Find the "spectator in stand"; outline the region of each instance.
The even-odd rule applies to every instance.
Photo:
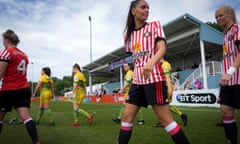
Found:
[[[177,67],[176,72],[181,71],[183,70],[179,67]]]
[[[98,90],[97,97],[96,101],[99,102],[104,94],[106,94],[106,91],[103,87],[102,85],[101,88]]]
[[[208,52],[205,57],[206,59],[206,61],[211,61],[212,59],[212,52]]]
[[[199,66],[196,61],[195,63],[194,61],[194,65],[193,63],[192,69],[195,69],[199,67]]]
[[[185,83],[184,88],[184,90],[191,90],[192,89],[192,85],[188,79]]]
[[[203,88],[203,84],[198,77],[197,79],[196,77],[194,84],[194,88],[197,89],[202,89]]]

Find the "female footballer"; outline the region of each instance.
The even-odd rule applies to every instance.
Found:
[[[51,77],[51,69],[49,67],[46,67],[42,68],[40,80],[37,85],[33,94],[34,98],[39,88],[40,90],[40,96],[39,111],[36,120],[36,124],[39,124],[40,120],[42,117],[44,113],[44,111],[46,112],[48,117],[49,121],[48,125],[50,126],[54,126],[55,124],[53,120],[53,116],[51,111],[49,103],[51,98],[53,98],[54,94],[54,90],[53,81]]]
[[[79,65],[78,64],[74,64],[73,69],[73,71],[72,69],[74,75],[73,78],[73,88],[72,92],[74,101],[73,104],[73,109],[74,123],[71,124],[71,126],[80,126],[79,119],[79,114],[81,114],[87,118],[88,118],[88,124],[91,125],[93,120],[93,115],[80,108],[80,104],[82,103],[84,98],[85,98],[86,94],[86,89],[85,85],[86,79],[84,75],[81,71],[81,69]]]
[[[8,30],[3,33],[3,43],[5,48],[0,53],[0,80],[2,80],[2,85],[0,89],[0,134],[2,130],[3,120],[7,112],[11,111],[13,107],[15,108],[26,127],[28,133],[32,140],[32,144],[39,144],[37,132],[35,124],[30,115],[29,109],[30,107],[31,92],[30,87],[28,83],[26,75],[27,75],[28,57],[24,52],[17,48],[17,46],[20,41],[16,33],[12,30]]]
[[[240,63],[240,26],[237,22],[236,16],[235,12],[233,8],[229,6],[221,6],[215,13],[215,15],[218,25],[223,27],[225,33],[223,47],[223,65],[224,73],[219,82],[221,86],[220,93],[220,102],[219,100],[220,105],[222,118],[222,122],[228,142],[230,144],[238,144],[238,133],[237,126],[235,121],[234,114],[235,108],[238,112],[240,117],[240,98],[239,94],[240,90],[240,67],[239,69]]]
[[[150,104],[157,117],[173,140],[177,144],[187,144],[189,143],[184,133],[181,129],[179,125],[174,121],[170,113],[169,108],[167,96],[167,89],[164,75],[162,70],[160,61],[163,57],[165,53],[166,49],[166,39],[162,28],[159,21],[150,22],[146,22],[149,12],[149,7],[148,3],[144,0],[135,0],[131,2],[130,6],[126,25],[126,29],[125,44],[126,52],[132,53],[134,61],[134,72],[133,83],[130,89],[129,94],[129,98],[127,99],[119,134],[118,141],[119,144],[128,144],[130,139],[133,127],[133,122],[136,115],[140,107],[146,107]]]

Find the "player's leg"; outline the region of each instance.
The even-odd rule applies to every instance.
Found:
[[[35,123],[30,115],[29,109],[30,107],[31,92],[30,88],[26,88],[28,89],[24,89],[13,92],[15,94],[13,94],[15,99],[14,102],[14,106],[19,115],[21,119],[25,125],[29,135],[31,137],[33,144],[38,144],[38,138],[37,131]]]
[[[222,120],[223,125],[225,134],[227,139],[229,143],[233,144],[237,144],[238,135],[236,122],[235,121],[234,114],[234,110],[236,106],[240,106],[238,105],[237,104],[238,100],[237,99],[239,96],[239,89],[235,89],[235,86],[227,86],[225,87],[221,87],[220,92],[220,102],[219,100],[220,105]]]
[[[3,124],[3,120],[6,114],[6,112],[0,112],[0,132],[1,134]]]
[[[146,85],[144,88],[145,93],[148,103],[152,105],[153,110],[157,116],[159,123],[160,121],[162,125],[170,136],[172,137],[173,141],[177,144],[187,144],[189,143],[184,133],[181,129],[180,127],[173,119],[169,109],[168,100],[167,90],[166,83],[164,82],[155,82],[157,83]]]
[[[165,129],[172,138],[176,144],[187,144],[189,143],[184,133],[181,129],[179,125],[174,121],[169,110],[169,106],[167,105],[153,105],[152,107],[157,116],[158,119],[164,127]]]
[[[120,120],[121,120],[122,115],[124,111],[125,105],[122,105],[117,118]]]
[[[121,118],[123,114],[125,106],[125,102],[128,96],[128,93],[125,93],[123,99],[124,99],[123,103],[121,107],[117,118],[112,119],[114,122],[119,123],[121,122]]]
[[[228,140],[231,144],[237,144],[237,136],[238,138],[237,133],[238,133],[237,131],[237,127],[234,116],[234,108],[226,105],[221,104],[220,109],[221,107],[221,113],[223,122],[223,126],[224,128],[225,134]]]
[[[237,112],[240,120],[240,109],[237,109]]]
[[[130,89],[129,94],[129,96],[126,102],[121,124],[118,140],[118,144],[128,144],[129,141],[131,137],[133,126],[133,122],[136,116],[136,115],[140,108],[140,106],[147,106],[147,103],[144,98],[145,96],[143,92],[143,88],[141,86],[133,84]]]
[[[87,111],[79,107],[78,106],[77,111],[78,113],[82,115],[88,119],[88,124],[91,125],[93,120],[93,115],[88,113]],[[85,93],[80,93],[80,100],[79,102],[81,105],[85,97]]]
[[[30,116],[29,112],[29,108],[25,107],[19,107],[16,109],[19,114],[20,117],[25,125],[29,135],[31,137],[33,144],[35,144],[39,143],[38,140],[38,138],[36,126],[34,122]]]
[[[48,118],[49,124],[48,122],[49,126],[54,126],[55,124],[53,120],[53,115],[49,105],[49,103],[45,103],[47,104],[44,104],[44,108],[46,112]]]
[[[35,123],[36,121],[36,124],[40,124],[39,123],[44,113],[44,107],[42,105],[44,104],[39,104],[39,108],[38,113],[36,119]]]
[[[45,96],[45,100],[43,106],[46,112],[49,122],[49,126],[51,126],[55,125],[54,121],[53,120],[53,116],[52,112],[50,108],[50,106],[49,102],[50,104],[51,94],[52,96],[51,91],[46,91]]]
[[[118,144],[127,144],[129,141],[131,137],[133,125],[133,122],[139,109],[140,109],[140,107],[132,104],[128,104],[128,102],[125,106],[125,107],[123,115],[121,124],[120,131],[118,139]]]
[[[80,97],[79,92],[75,92],[73,95],[73,116],[74,122],[70,125],[73,126],[80,126],[79,121],[79,115],[78,110],[80,103]]]
[[[79,105],[74,99],[73,108],[73,114],[74,122],[70,125],[73,126],[80,126],[79,121],[79,115],[78,111]]]
[[[170,111],[180,116],[183,114],[176,106],[171,106],[170,104]]]
[[[188,121],[187,116],[187,115],[182,113],[176,106],[171,106],[170,104],[170,111],[171,111],[176,114],[180,116],[184,124],[184,126],[186,126]]]
[[[43,105],[45,100],[44,99],[44,94],[41,90],[40,95],[40,97],[39,108],[37,116],[35,121],[37,125],[38,124],[39,124],[40,121],[44,113],[44,106]]]
[[[8,95],[10,94],[7,92],[0,92],[0,96],[1,94],[0,99],[0,133],[1,133],[3,126],[3,122],[4,118],[8,111],[9,113],[12,109],[13,103],[12,105],[13,100],[12,99],[12,95]]]
[[[145,123],[142,111],[142,109],[140,109],[137,114],[138,118],[138,125],[144,125]]]

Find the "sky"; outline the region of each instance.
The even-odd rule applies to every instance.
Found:
[[[42,67],[49,66],[52,70],[52,76],[60,78],[67,75],[71,75],[72,65],[75,63],[79,63],[81,67],[90,63],[90,22],[88,18],[90,15],[92,19],[92,55],[92,59],[95,60],[120,47],[123,45],[123,32],[130,2],[130,0],[0,0],[0,33],[2,33],[8,29],[13,29],[18,35],[21,41],[18,47],[24,51],[28,55],[30,62],[28,69],[28,77],[29,81],[38,81]],[[240,0],[156,0],[147,0],[150,6],[150,13],[147,21],[160,20],[163,25],[186,13],[188,13],[204,22],[210,21],[215,22],[214,14],[216,9],[223,5],[231,5],[236,11],[238,20],[240,20]],[[0,49],[4,49],[2,45]]]

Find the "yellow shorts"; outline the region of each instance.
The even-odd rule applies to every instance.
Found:
[[[124,97],[124,100],[125,102],[128,96],[128,92],[125,93],[123,99]]]
[[[49,102],[52,96],[52,94],[51,90],[42,90],[40,93],[40,104],[49,104]]]
[[[74,101],[74,104],[81,104],[82,103],[84,98],[85,98],[85,92],[82,91],[78,92],[78,91],[73,94],[74,99],[73,103]]]

